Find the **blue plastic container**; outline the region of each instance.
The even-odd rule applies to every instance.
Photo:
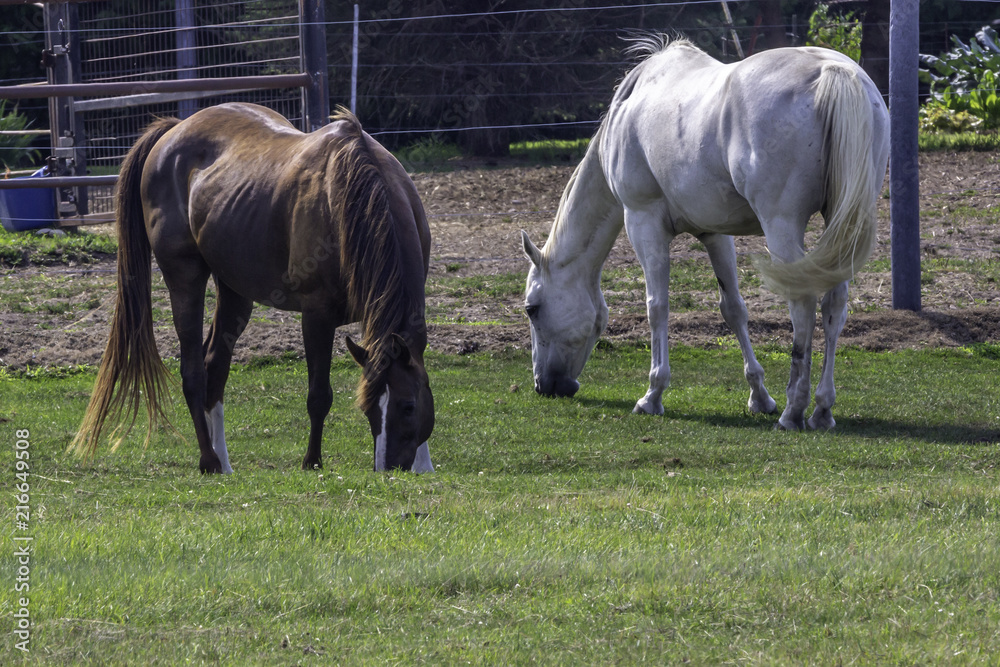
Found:
[[[0,190],[0,224],[8,231],[24,231],[57,225],[58,220],[56,213],[55,190],[51,188]],[[27,178],[44,177],[47,169],[43,167]]]

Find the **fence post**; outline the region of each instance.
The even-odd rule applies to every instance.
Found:
[[[329,122],[329,104],[326,43],[325,39],[325,18],[323,0],[299,0],[300,36],[300,54],[303,72],[308,73],[312,79],[311,85],[303,89],[303,102],[305,131],[310,132],[316,130]]]
[[[890,190],[892,301],[893,309],[921,310],[921,280],[919,224],[918,99],[918,0],[891,0],[890,16],[889,112],[890,116]]]
[[[176,57],[177,79],[189,79],[198,78],[195,68],[197,64],[195,28],[196,24],[193,0],[176,0],[175,11],[175,23],[177,30],[175,35]],[[184,119],[192,115],[197,109],[197,101],[192,99],[178,100],[178,117]]]
[[[356,113],[357,86],[359,53],[358,49],[359,33],[359,5],[355,2],[354,9],[352,48],[351,92],[350,107],[351,113]]]
[[[43,6],[44,12],[45,46],[43,57],[49,83],[58,84],[80,83],[80,50],[78,8],[74,3],[47,3]],[[48,160],[49,171],[55,175],[86,176],[86,139],[82,116],[74,112],[73,97],[50,98],[49,105],[50,131],[52,155]],[[60,188],[57,192],[57,210],[60,217],[86,214],[88,210],[86,187]]]

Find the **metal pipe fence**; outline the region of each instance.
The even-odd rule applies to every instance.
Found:
[[[184,118],[204,107],[232,101],[259,103],[280,113],[305,131],[326,123],[328,114],[322,0],[245,0],[238,2],[213,2],[206,0],[108,0],[101,2],[43,3],[45,47],[41,57],[48,70],[48,84],[0,87],[0,99],[31,99],[49,96],[50,147],[47,171],[58,176],[114,176],[124,155],[154,116],[172,115]],[[108,177],[87,182],[46,179],[18,179],[44,182],[49,188],[58,186],[58,213],[64,226],[83,223],[95,216],[103,220],[113,211],[113,185],[107,185]],[[311,34],[303,32],[307,14],[314,20]]]

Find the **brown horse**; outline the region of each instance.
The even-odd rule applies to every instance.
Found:
[[[308,374],[307,406],[311,427],[303,469],[321,468],[321,431],[333,401],[329,375],[335,329],[344,323],[361,322],[364,335],[360,345],[347,338],[348,350],[363,369],[356,402],[368,418],[375,443],[375,469],[433,470],[426,445],[434,424],[433,400],[423,362],[426,339],[424,287],[429,261],[430,233],[415,187],[402,166],[362,129],[354,115],[339,109],[332,123],[310,134],[301,133],[279,114],[254,104],[225,104],[200,111],[184,121],[170,118],[155,120],[126,156],[120,173],[117,197],[118,290],[110,337],[84,421],[71,447],[84,454],[94,453],[108,416],[132,429],[144,396],[151,431],[165,416],[162,405],[169,376],[159,356],[153,334],[151,310],[151,253],[155,257],[169,291],[175,328],[179,339],[182,386],[201,452],[200,469],[206,473],[231,473],[224,435],[223,397],[234,346],[249,320],[254,302],[301,313]],[[203,344],[204,298],[209,275],[215,279],[217,300],[213,323]]]

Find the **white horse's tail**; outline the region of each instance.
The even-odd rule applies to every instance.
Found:
[[[848,65],[829,61],[823,65],[816,87],[815,104],[817,111],[824,116],[826,147],[828,154],[825,183],[826,193],[823,211],[826,227],[815,247],[802,258],[792,263],[776,263],[764,258],[758,265],[765,286],[776,294],[790,298],[821,294],[841,283],[851,279],[867,260],[875,246],[877,230],[876,202],[882,183],[882,174],[876,173],[874,156],[873,117],[870,100],[855,70]]]

